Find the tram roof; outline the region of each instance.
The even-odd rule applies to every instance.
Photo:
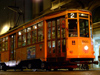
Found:
[[[43,17],[54,13],[58,13],[64,11],[76,11],[76,10],[88,12],[92,13],[88,10],[82,9],[67,9],[63,8],[63,9],[52,10],[51,12],[51,10],[46,12],[43,14],[37,17],[36,17],[33,19],[21,25],[15,27],[5,33],[0,35],[1,36],[6,35],[6,34],[11,32],[21,27],[26,25],[27,24],[31,23],[41,18],[43,18]]]

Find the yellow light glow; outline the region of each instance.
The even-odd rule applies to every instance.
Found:
[[[9,30],[9,25],[5,25],[2,29],[0,34],[3,34]]]

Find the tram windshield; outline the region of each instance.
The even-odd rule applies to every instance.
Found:
[[[79,22],[80,26],[80,37],[89,37],[89,25],[88,20],[82,19],[79,20],[80,24]]]
[[[68,24],[69,30],[68,28],[69,32],[69,37],[77,37],[78,36],[77,31],[77,20],[75,19],[70,19],[69,21],[68,19]]]

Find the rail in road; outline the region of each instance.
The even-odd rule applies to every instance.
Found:
[[[10,70],[4,71],[0,71],[0,75],[100,75],[100,70],[96,70],[98,69],[94,70],[88,70],[90,71],[82,70],[77,70],[71,71],[65,70],[51,71],[40,71],[32,72],[32,70],[30,70],[24,71],[26,70],[22,71],[18,70],[16,71]]]

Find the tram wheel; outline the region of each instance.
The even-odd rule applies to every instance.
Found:
[[[32,68],[32,64],[28,64],[28,69],[31,69]]]

